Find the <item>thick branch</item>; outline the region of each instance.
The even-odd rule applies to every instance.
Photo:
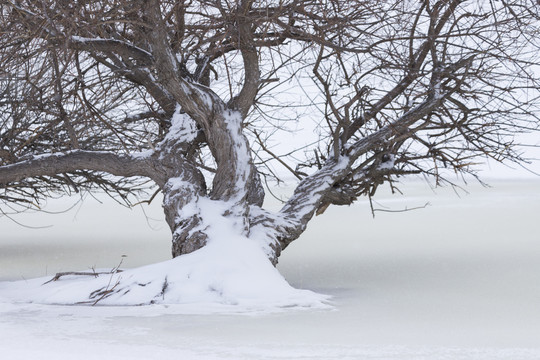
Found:
[[[404,136],[411,136],[415,133],[411,126],[441,105],[444,100],[444,96],[436,97],[430,96],[423,103],[407,112],[397,120],[346,148],[346,154],[341,155],[337,160],[333,158],[329,159],[320,170],[304,179],[298,186],[293,195],[280,211],[280,216],[287,219],[288,224],[277,237],[282,249],[297,238],[305,229],[308,223],[327,196],[332,190],[334,185],[348,176],[355,161],[362,155],[395,137]]]
[[[137,176],[143,176],[151,178],[159,184],[163,182],[158,172],[151,166],[151,162],[148,156],[120,155],[106,152],[84,151],[78,150],[65,153],[55,153],[46,155],[36,156],[34,158],[7,165],[0,167],[0,184],[6,185],[12,182],[20,181],[26,178],[41,176],[52,176],[58,174],[71,172],[77,170],[88,170],[106,172],[113,175],[126,177]]]
[[[112,52],[125,57],[130,57],[141,62],[143,65],[151,65],[154,61],[153,55],[145,50],[120,40],[112,39],[91,38],[87,38],[76,36],[70,37],[70,44],[71,48],[78,50],[105,52]]]
[[[260,76],[259,61],[257,51],[254,42],[252,28],[252,22],[249,20],[248,13],[253,3],[253,0],[243,0],[238,11],[237,17],[239,41],[239,46],[242,55],[244,67],[244,81],[243,86],[238,96],[232,99],[232,106],[240,111],[244,119],[247,115],[249,110],[253,104],[258,91]]]
[[[194,83],[180,76],[175,58],[170,47],[167,42],[167,32],[160,12],[159,2],[155,0],[147,0],[145,9],[148,22],[154,25],[148,35],[150,41],[153,45],[153,52],[159,80],[172,95],[186,113],[200,125],[206,135],[206,139],[218,166],[213,185],[212,198],[224,200],[241,200],[247,197],[250,203],[262,204],[264,193],[257,174],[252,162],[248,141],[242,132],[242,114],[227,108],[226,104],[210,89],[202,85]]]
[[[351,160],[354,161],[360,156],[377,147],[377,144],[381,144],[394,136],[400,136],[406,134],[411,137],[415,132],[409,127],[413,124],[436,109],[443,101],[445,97],[441,96],[439,97],[431,97],[416,107],[410,110],[397,120],[394,122],[385,126],[379,130],[359,140],[346,149],[347,152]]]

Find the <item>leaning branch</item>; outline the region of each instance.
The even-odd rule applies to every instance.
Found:
[[[91,38],[87,38],[76,36],[72,36],[70,39],[70,47],[77,50],[104,52],[112,52],[122,56],[129,57],[139,61],[145,65],[151,65],[154,61],[152,54],[145,50],[123,41],[114,39]]]
[[[63,153],[56,153],[34,156],[33,158],[8,165],[0,166],[0,185],[6,185],[10,183],[20,181],[26,178],[41,176],[52,176],[57,174],[66,173],[78,170],[87,170],[107,172],[113,175],[126,177],[137,176],[145,176],[156,180],[156,174],[150,165],[147,156],[119,155],[107,152],[87,151],[77,150]]]
[[[279,216],[288,219],[288,224],[279,238],[282,249],[299,236],[305,229],[309,221],[323,203],[325,198],[332,190],[335,185],[350,175],[353,164],[359,157],[383,143],[401,135],[411,136],[415,133],[411,126],[441,105],[446,97],[441,95],[437,97],[430,96],[421,104],[406,113],[392,123],[346,147],[344,153],[338,157],[329,159],[321,169],[301,181],[294,193],[280,211]]]
[[[116,269],[116,270],[108,272],[74,272],[76,271],[68,272],[62,272],[56,273],[56,275],[51,279],[44,283],[42,284],[44,285],[53,282],[58,281],[61,277],[68,276],[92,276],[97,278],[100,275],[114,274],[115,273],[122,272],[122,270]]]
[[[346,147],[347,154],[351,160],[351,164],[359,157],[375,147],[377,144],[381,144],[394,136],[401,136],[408,133],[412,136],[413,132],[410,128],[410,126],[439,107],[446,97],[441,95],[437,97],[429,97],[422,103],[407,112],[395,121],[383,127],[377,131],[357,141],[350,146]]]

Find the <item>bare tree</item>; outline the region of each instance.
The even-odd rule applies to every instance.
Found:
[[[164,194],[163,208],[172,233],[172,253],[174,257],[197,250],[207,244],[209,220],[196,208],[203,199],[227,202],[230,209],[223,215],[237,220],[240,235],[261,238],[274,265],[283,249],[300,236],[315,213],[321,214],[330,204],[347,205],[362,195],[372,196],[380,185],[414,173],[434,178],[438,184],[448,182],[444,168],[459,174],[476,174],[474,165],[487,159],[524,163],[515,135],[539,129],[539,7],[533,0],[467,1],[461,0],[419,1],[323,0],[312,1],[184,0],[87,1],[5,0],[0,4],[0,196],[4,213],[35,207],[45,198],[73,192],[102,190],[128,204],[143,191],[156,187]],[[265,192],[262,182],[279,178],[285,169],[299,179],[295,192],[277,214],[262,209]],[[278,144],[296,127],[314,128],[317,136],[312,143]]]

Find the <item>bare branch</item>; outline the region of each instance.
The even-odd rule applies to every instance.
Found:
[[[158,176],[152,168],[149,160],[149,156],[125,155],[121,155],[105,152],[98,152],[78,150],[74,150],[66,153],[55,153],[47,155],[36,156],[30,159],[7,165],[0,167],[0,184],[7,185],[11,183],[20,181],[30,177],[41,176],[50,176],[82,169],[87,170],[107,172],[113,175],[126,177],[137,176],[143,176],[158,180]]]
[[[132,58],[140,62],[144,65],[149,66],[154,63],[154,58],[152,54],[145,50],[120,40],[114,39],[88,38],[73,36],[67,40],[71,48],[78,50],[82,50],[94,52],[98,52],[115,53],[121,56]]]
[[[231,106],[238,109],[245,119],[256,98],[260,83],[260,73],[258,56],[254,41],[252,26],[252,22],[248,14],[254,2],[253,0],[242,0],[237,11],[236,18],[238,29],[238,47],[241,51],[244,67],[244,77],[243,86],[237,97],[231,99]]]

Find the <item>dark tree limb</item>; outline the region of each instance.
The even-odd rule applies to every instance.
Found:
[[[151,53],[143,49],[123,41],[114,39],[86,38],[75,36],[73,36],[67,39],[70,47],[77,50],[82,50],[92,52],[96,52],[115,53],[121,56],[132,58],[140,62],[142,65],[149,66],[154,63],[154,58]]]
[[[17,182],[30,177],[43,176],[52,176],[58,174],[67,173],[82,169],[109,173],[113,175],[125,177],[140,176],[149,177],[159,183],[163,182],[158,173],[153,166],[152,162],[149,158],[144,156],[122,155],[106,152],[76,150],[65,153],[56,153],[45,155],[37,156],[33,158],[0,167],[0,184],[6,185],[13,182]]]
[[[244,67],[244,77],[242,89],[238,95],[231,100],[231,106],[239,110],[244,119],[247,115],[249,110],[254,103],[260,84],[260,75],[259,62],[257,50],[254,44],[254,40],[251,20],[249,17],[249,12],[253,4],[254,0],[242,0],[236,14],[236,21],[238,25],[238,46],[241,51]]]

